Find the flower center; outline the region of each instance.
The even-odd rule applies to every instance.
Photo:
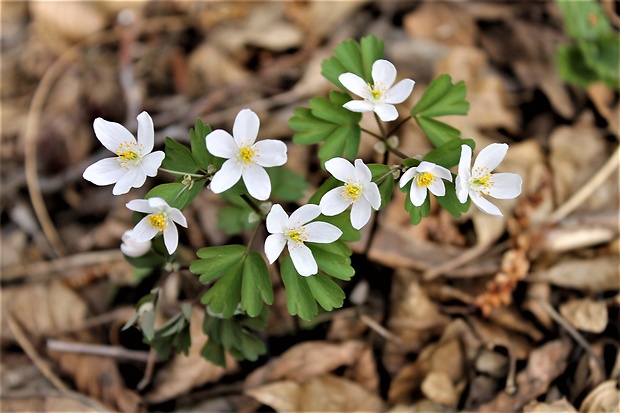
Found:
[[[157,229],[159,231],[164,231],[167,226],[167,221],[165,213],[161,213],[153,214],[152,214],[148,216],[149,224],[153,227]]]
[[[488,195],[489,193],[488,188],[494,185],[494,182],[489,182],[493,174],[489,173],[483,176],[478,176],[470,178],[469,182],[473,190],[484,193]]]
[[[346,200],[350,202],[353,202],[357,200],[361,194],[362,189],[360,185],[358,184],[354,184],[349,183],[345,184],[343,189],[341,193],[341,196]]]
[[[140,162],[142,157],[140,152],[140,148],[138,144],[134,142],[123,142],[115,152],[118,157],[117,159],[119,166],[124,168],[128,170]]]
[[[305,241],[308,237],[305,227],[301,226],[303,227],[288,229],[284,234],[287,238],[297,244],[305,242]]]
[[[255,154],[255,151],[250,147],[241,147],[239,151],[238,158],[242,163],[246,165],[251,162],[253,162],[253,158]]]
[[[385,90],[382,86],[381,84],[376,84],[374,85],[368,84],[369,92],[371,96],[371,100],[375,102],[378,101],[382,100],[384,98]]]
[[[427,187],[433,183],[436,179],[435,175],[429,172],[424,172],[416,175],[416,182],[419,188],[420,187]]]

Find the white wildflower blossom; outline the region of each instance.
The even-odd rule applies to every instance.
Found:
[[[472,201],[481,211],[492,215],[503,216],[498,207],[482,196],[486,195],[498,199],[511,199],[516,197],[521,193],[522,179],[518,174],[510,173],[490,173],[503,161],[508,149],[508,144],[494,143],[481,150],[471,169],[472,149],[466,145],[461,145],[461,155],[458,167],[458,174],[456,178],[456,193],[460,202],[465,203],[469,195]]]
[[[151,241],[139,241],[135,238],[133,234],[133,230],[128,230],[123,233],[122,238],[122,242],[120,246],[121,251],[126,255],[130,257],[139,257],[144,255],[150,250],[151,246]]]
[[[266,200],[271,194],[271,183],[268,175],[264,167],[282,166],[287,160],[287,148],[284,142],[276,140],[263,140],[256,142],[260,123],[258,116],[252,110],[244,109],[239,112],[234,122],[232,136],[226,131],[219,129],[208,134],[206,138],[206,145],[209,152],[215,156],[227,159],[213,178],[210,187],[214,193],[221,193],[230,188],[242,178],[250,195],[258,200]]]
[[[149,241],[162,232],[164,239],[164,243],[169,254],[173,254],[176,250],[178,245],[178,232],[175,223],[187,228],[187,222],[181,211],[176,208],[170,207],[164,199],[157,197],[147,199],[135,200],[130,201],[125,205],[131,210],[148,214],[133,228],[133,237],[139,242],[144,242]]]
[[[410,192],[410,200],[414,206],[421,206],[424,202],[429,191],[436,196],[445,196],[445,185],[442,179],[452,182],[452,176],[449,170],[443,167],[427,161],[423,161],[416,167],[412,167],[404,172],[400,180],[400,187],[404,187],[407,183],[413,179]]]
[[[137,140],[125,127],[117,123],[107,121],[100,118],[95,119],[93,126],[97,139],[109,150],[118,156],[103,159],[88,167],[83,174],[83,178],[99,186],[114,184],[113,191],[114,196],[127,193],[132,187],[137,188],[143,185],[147,176],[154,177],[165,156],[163,151],[152,152],[154,144],[154,129],[152,120],[146,111],[137,116],[138,124]]]
[[[271,233],[265,241],[265,253],[271,265],[279,256],[286,245],[294,266],[299,274],[303,276],[315,275],[318,271],[318,267],[311,250],[305,244],[306,242],[317,243],[330,243],[335,241],[342,235],[342,231],[333,225],[325,222],[308,222],[318,217],[321,212],[318,205],[309,204],[302,206],[292,213],[290,218],[279,204],[274,204],[266,219],[267,230]]]
[[[352,226],[356,229],[360,229],[369,221],[371,214],[371,209],[378,210],[381,204],[381,199],[378,187],[374,182],[371,182],[372,175],[370,169],[365,165],[361,159],[356,159],[353,166],[348,160],[342,158],[335,158],[328,160],[325,164],[325,168],[338,180],[344,182],[344,185],[333,189],[327,192],[322,198],[319,205],[323,214],[327,216],[333,216],[341,213],[351,205],[352,205],[351,213],[350,217]]]
[[[374,62],[372,66],[371,73],[373,81],[372,85],[367,83],[360,77],[352,73],[344,73],[339,76],[339,81],[352,93],[363,98],[363,100],[353,100],[346,103],[342,106],[353,112],[361,112],[374,111],[382,121],[392,121],[398,118],[398,112],[394,105],[401,103],[407,99],[411,93],[415,83],[412,79],[404,79],[392,86],[396,78],[397,73],[396,69],[392,63],[386,60],[381,59]]]

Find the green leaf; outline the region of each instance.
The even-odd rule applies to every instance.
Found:
[[[244,359],[251,361],[256,361],[259,356],[266,353],[266,348],[263,342],[257,338],[246,333],[241,341],[241,345],[238,347]]]
[[[558,73],[561,79],[567,82],[586,89],[591,83],[598,81],[598,75],[593,68],[589,67],[586,62],[581,50],[577,45],[562,45],[558,47],[556,54],[556,59],[558,66]]]
[[[255,251],[250,251],[244,263],[243,270],[243,277],[241,295],[241,307],[245,312],[252,317],[256,317],[261,313],[263,306],[263,302],[269,305],[273,304],[273,291],[267,266],[261,255]]]
[[[186,208],[193,199],[197,196],[204,186],[206,181],[201,180],[194,183],[190,189],[186,189],[185,185],[179,182],[163,184],[157,186],[152,189],[146,194],[145,198],[160,197],[164,199],[169,205],[182,211]]]
[[[350,253],[343,255],[339,253],[338,246],[334,246],[333,244],[323,244],[307,243],[306,245],[310,248],[320,270],[336,278],[348,281],[355,274],[355,270],[351,266]]]
[[[369,35],[362,38],[360,43],[361,45],[361,50],[364,75],[362,77],[368,82],[372,82],[372,78],[371,71],[373,63],[378,60],[383,58],[384,52],[384,41],[373,35]]]
[[[191,151],[185,146],[177,142],[169,137],[165,137],[165,157],[162,163],[163,168],[184,173],[195,173],[199,168],[194,159]]]
[[[164,265],[166,261],[166,257],[157,253],[151,249],[146,254],[139,257],[132,257],[124,255],[125,259],[134,267],[139,268],[156,268],[160,267]]]
[[[357,75],[364,79],[367,83],[372,83],[371,70],[372,65],[375,61],[383,58],[384,42],[371,34],[361,39],[360,44],[354,40],[346,40],[340,43],[334,50],[334,56],[322,62],[322,75],[339,88],[345,89],[338,79],[341,74],[349,72]]]
[[[253,228],[260,222],[258,221],[250,222],[250,214],[252,214],[253,210],[241,197],[227,194],[229,193],[224,193],[220,197],[230,204],[225,205],[218,209],[217,214],[217,227],[222,230],[228,235],[236,235]]]
[[[445,74],[435,79],[431,82],[421,98],[411,111],[411,116],[414,117],[421,115],[428,118],[437,117],[448,115],[466,115],[469,109],[469,104],[465,99],[467,90],[464,81],[453,84],[449,75]]]
[[[206,137],[211,131],[211,127],[207,124],[206,126],[199,117],[195,123],[194,127],[189,130],[190,138],[191,152],[196,164],[201,168],[206,170],[208,166],[214,163],[214,157],[208,151],[206,147]]]
[[[342,307],[344,301],[345,295],[341,288],[333,281],[329,277],[319,273],[313,276],[307,277],[305,279],[314,297],[321,307],[327,311]]]
[[[352,159],[357,155],[361,136],[361,129],[359,125],[361,114],[349,111],[341,106],[351,99],[347,93],[332,91],[328,99],[322,98],[315,98],[310,101],[311,109],[303,108],[295,108],[294,115],[288,123],[297,132],[293,138],[294,143],[305,145],[325,142],[319,151],[319,158],[324,162],[334,157],[344,156]]]
[[[273,168],[267,168],[266,170],[270,177],[272,189],[271,196],[273,199],[286,202],[294,202],[299,200],[304,197],[304,193],[310,186],[302,175],[298,174],[286,167],[277,167]]]
[[[423,160],[429,162],[448,168],[458,165],[460,158],[462,145],[467,145],[474,149],[475,149],[475,142],[470,139],[465,139],[457,138],[449,141],[431,151],[426,155],[424,156]]]
[[[458,199],[456,195],[456,191],[455,184],[451,182],[444,181],[446,192],[445,196],[439,197],[435,197],[440,205],[441,206],[452,215],[456,217],[459,217],[470,208],[470,201],[469,197],[465,203],[461,203]]]
[[[602,81],[614,89],[618,89],[620,76],[620,72],[617,67],[620,61],[620,36],[616,34],[612,34],[593,41],[579,41],[578,45],[585,59],[585,63],[596,73],[598,80]]]
[[[296,315],[305,320],[311,320],[318,312],[318,307],[309,286],[304,279],[296,270],[289,255],[281,261],[281,277],[284,284],[288,310],[291,315]]]
[[[453,139],[460,138],[460,131],[453,127],[437,120],[423,116],[417,116],[415,119],[419,126],[424,130],[432,144],[436,147],[438,147]]]
[[[226,270],[217,281],[207,292],[201,299],[202,303],[209,306],[212,311],[220,314],[224,318],[232,317],[237,309],[240,301],[243,270],[243,262],[239,261]]]
[[[613,30],[604,11],[597,1],[591,0],[581,0],[577,1],[571,0],[558,0],[557,3],[561,10],[564,18],[566,33],[575,40],[594,40],[602,36],[609,34]]]
[[[216,340],[209,339],[206,344],[202,348],[200,354],[201,356],[215,365],[226,368],[225,350],[223,346],[215,341]]]
[[[195,274],[200,275],[200,282],[206,282],[211,281],[221,276],[236,264],[240,262],[246,250],[245,246],[237,245],[225,245],[227,246],[208,247],[197,250],[197,254],[200,259],[193,261],[190,265],[190,271]]]

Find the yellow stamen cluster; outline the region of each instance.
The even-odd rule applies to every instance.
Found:
[[[290,240],[295,242],[296,243],[303,243],[307,238],[307,234],[304,227],[299,227],[301,228],[294,228],[290,229],[283,234]]]
[[[241,147],[239,151],[238,158],[240,161],[247,165],[248,163],[252,162],[255,154],[255,151],[250,147]]]
[[[469,180],[472,189],[478,192],[481,192],[487,195],[491,194],[488,188],[493,186],[495,182],[490,182],[492,175],[491,173],[487,173],[486,175],[473,177]],[[482,168],[486,172],[489,168]]]
[[[165,215],[162,213],[156,213],[158,214],[153,214],[148,216],[149,224],[160,231],[164,231],[167,226],[167,221]]]
[[[123,142],[115,152],[118,157],[119,166],[129,170],[133,166],[140,161],[141,157],[138,145],[134,142]]]
[[[382,99],[384,95],[384,89],[380,84],[376,84],[374,85],[368,84],[369,91],[373,100],[376,101]]]
[[[436,179],[435,175],[429,172],[422,172],[424,173],[417,174],[415,179],[418,186],[419,187],[427,187],[431,185],[432,183],[436,181]]]
[[[342,197],[351,202],[356,201],[359,197],[361,195],[362,189],[360,185],[356,184],[346,183],[341,193]]]

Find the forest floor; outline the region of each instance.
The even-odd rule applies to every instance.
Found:
[[[1,411],[251,411],[570,412],[619,411],[619,226],[618,137],[620,116],[618,93],[599,83],[584,89],[561,81],[554,57],[557,46],[569,42],[558,5],[553,2],[484,2],[384,1],[196,2],[171,0],[154,2],[108,1],[76,2],[2,2],[1,251]],[[350,297],[342,307],[306,323],[288,314],[283,285],[274,278],[275,298],[263,338],[268,353],[255,362],[229,362],[225,369],[201,359],[203,307],[196,306],[192,315],[190,353],[158,361],[136,328],[121,329],[135,313],[134,304],[158,284],[165,307],[175,308],[198,297],[202,285],[187,269],[150,275],[134,270],[119,251],[121,234],[133,225],[127,201],[144,196],[151,186],[172,179],[162,175],[124,196],[112,196],[110,187],[96,187],[82,178],[84,168],[105,155],[91,127],[96,117],[120,123],[135,133],[137,114],[146,109],[154,119],[157,147],[162,148],[166,135],[188,144],[188,131],[198,117],[215,128],[230,130],[237,111],[250,107],[261,119],[260,137],[285,140],[289,147],[289,166],[316,188],[325,177],[316,160],[317,147],[293,145],[288,119],[313,96],[326,96],[332,87],[321,75],[320,65],[342,40],[373,34],[385,40],[385,57],[398,67],[398,77],[416,80],[411,102],[419,98],[433,78],[445,73],[466,84],[469,115],[442,118],[477,143],[478,149],[496,141],[511,145],[502,170],[520,173],[524,183],[521,197],[500,202],[504,217],[491,217],[473,207],[457,219],[433,203],[430,216],[414,227],[402,206],[406,195],[396,190],[390,206],[381,211],[372,245],[363,256],[368,231],[352,246],[356,276],[343,287]],[[193,231],[181,231],[181,253],[190,258],[199,247],[226,244],[231,239],[216,223],[217,210],[224,207],[207,189],[184,212]],[[400,151],[423,155],[432,147],[414,121],[400,129]],[[368,162],[381,162],[372,137],[363,135],[359,155]],[[608,2],[602,1],[613,25],[620,20]]]

